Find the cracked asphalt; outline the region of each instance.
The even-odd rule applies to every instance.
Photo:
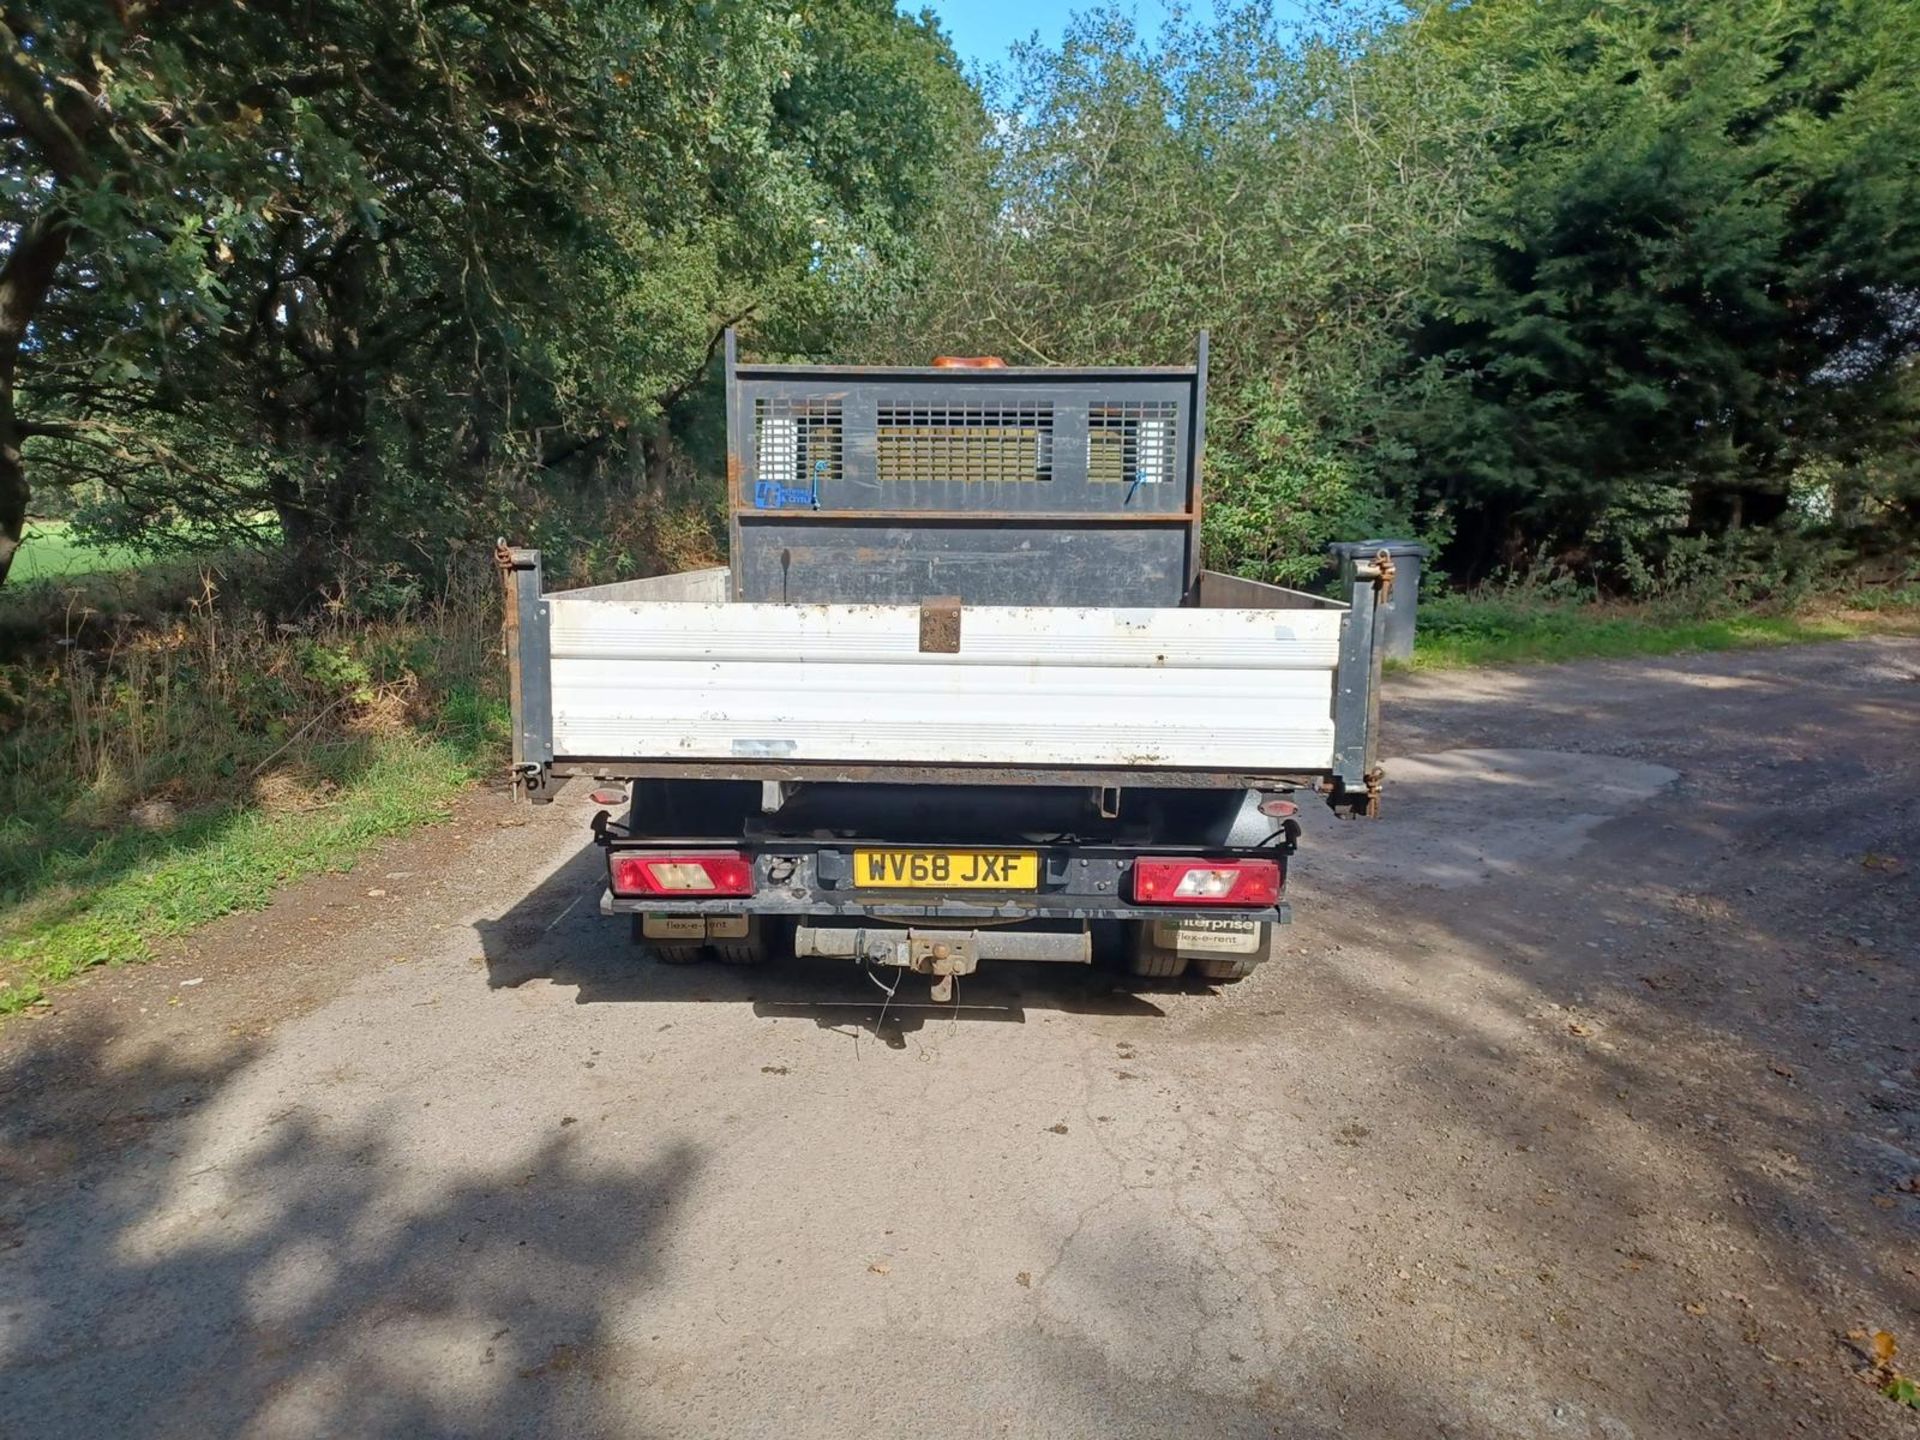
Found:
[[[909,982],[889,1005],[857,969],[792,959],[758,970],[654,965],[598,914],[580,796],[532,809],[477,795],[440,827],[212,928],[163,959],[63,990],[53,1013],[0,1031],[0,1436],[1340,1436],[1421,1437],[1918,1436],[1920,1421],[1866,1384],[1859,1335],[1884,1327],[1920,1354],[1920,642],[1890,639],[1749,654],[1393,678],[1386,819],[1362,825],[1313,813],[1291,885],[1297,920],[1279,960],[1238,986],[1131,991],[1106,972],[1012,966],[962,981],[957,1007],[931,1007]]]

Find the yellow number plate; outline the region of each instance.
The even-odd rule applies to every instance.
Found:
[[[862,888],[913,888],[1027,890],[1038,889],[1038,853],[1027,851],[955,850],[880,850],[858,849],[854,853],[855,885]]]

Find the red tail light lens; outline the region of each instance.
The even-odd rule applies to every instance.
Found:
[[[1180,905],[1226,905],[1251,908],[1268,906],[1278,902],[1282,881],[1278,861],[1252,860],[1159,859],[1136,861],[1133,867],[1133,898],[1136,903]]]
[[[617,895],[657,895],[686,897],[752,895],[754,888],[751,858],[736,852],[713,852],[667,855],[640,854],[615,852],[610,860],[611,886]]]

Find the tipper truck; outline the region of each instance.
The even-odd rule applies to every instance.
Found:
[[[593,835],[607,862],[602,908],[662,961],[758,961],[779,952],[921,973],[939,1001],[980,964],[1003,959],[1087,963],[1111,953],[1135,975],[1237,981],[1267,958],[1288,912],[1286,874],[1300,834],[1294,797],[1313,793],[1346,817],[1378,812],[1378,621],[1393,578],[1389,555],[1361,562],[1338,600],[1202,569],[1200,484],[1207,377],[1204,333],[1194,365],[1116,368],[1030,367],[945,359],[912,368],[743,363],[726,335],[728,566],[550,593],[537,552],[501,545],[516,781],[539,800],[564,776],[594,783]]]

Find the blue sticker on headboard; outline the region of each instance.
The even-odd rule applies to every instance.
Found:
[[[809,487],[784,485],[773,480],[761,480],[756,482],[753,494],[753,503],[756,508],[777,508],[810,507],[816,505],[816,497]]]

